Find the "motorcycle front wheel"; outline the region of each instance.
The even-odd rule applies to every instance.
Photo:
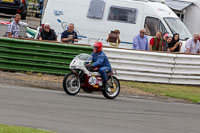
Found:
[[[108,88],[103,90],[102,89],[102,93],[104,96],[105,97],[109,99],[113,99],[117,97],[119,95],[120,91],[120,84],[119,80],[115,77],[111,77],[113,78],[113,83],[111,82],[111,78],[109,78],[107,82],[108,84]]]
[[[74,73],[70,72],[72,73],[68,73],[67,76],[66,74],[63,80],[63,87],[65,92],[69,95],[77,95],[75,94],[79,93],[80,89],[80,81],[78,77],[77,79],[77,77]]]

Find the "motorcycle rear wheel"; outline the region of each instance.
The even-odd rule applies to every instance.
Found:
[[[119,94],[120,92],[120,84],[119,80],[115,77],[113,77],[113,84],[112,86],[111,79],[110,77],[107,82],[108,83],[108,87],[109,88],[102,90],[102,94],[103,94],[105,98],[112,99],[116,98]]]
[[[69,95],[77,95],[75,94],[79,93],[80,89],[80,81],[78,77],[77,79],[77,77],[74,73],[70,72],[72,73],[68,73],[67,76],[66,74],[63,80],[63,87],[65,92]]]

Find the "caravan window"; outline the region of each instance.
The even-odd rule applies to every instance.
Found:
[[[162,31],[164,33],[168,32],[167,31],[165,27],[161,21],[160,19],[152,17],[146,17],[145,22],[144,28],[145,27],[147,31],[146,34],[150,36],[155,36],[157,31]]]
[[[110,21],[115,21],[124,22],[136,24],[137,14],[137,9],[133,8],[116,7],[115,7],[111,7],[109,12],[108,19]]]
[[[102,19],[104,13],[105,3],[103,0],[92,0],[90,4],[90,6],[88,12],[87,17],[92,18],[98,19]]]

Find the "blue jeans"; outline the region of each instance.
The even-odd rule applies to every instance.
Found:
[[[102,80],[103,78],[104,84],[107,80],[107,76],[106,72],[110,72],[111,70],[111,68],[109,67],[100,67],[99,69],[99,73],[100,73]]]

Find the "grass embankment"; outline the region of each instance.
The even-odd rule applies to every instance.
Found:
[[[200,103],[200,87],[198,86],[193,86],[175,85],[160,84],[152,83],[148,83],[134,82],[130,82],[122,81],[121,84],[127,86],[141,90],[145,92],[152,93],[150,94],[155,94],[157,96],[166,96],[181,99],[190,101],[194,103]]]
[[[12,126],[4,125],[0,124],[0,133],[54,133],[56,132],[51,132],[49,131],[36,129],[24,127]]]

